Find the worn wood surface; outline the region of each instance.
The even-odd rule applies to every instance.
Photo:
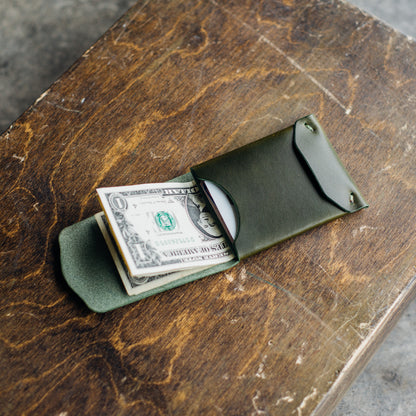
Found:
[[[139,2],[64,74],[0,139],[0,261],[1,265],[0,414],[55,415],[89,414],[200,415],[327,415],[360,370],[415,292],[416,216],[415,144],[416,43],[341,1],[282,0],[237,2],[156,0]],[[90,312],[65,285],[59,268],[57,238],[60,229],[95,213],[99,208],[94,189],[99,186],[165,181],[186,172],[190,166],[286,127],[308,113],[316,114],[338,153],[370,205],[369,209],[332,222],[241,262],[235,268],[102,315]]]

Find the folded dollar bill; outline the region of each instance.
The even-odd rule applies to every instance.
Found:
[[[220,263],[224,263],[235,258],[232,249],[223,235],[208,207],[197,185],[193,182],[171,183],[147,184],[96,189],[104,212],[95,215],[128,294],[133,295]]]
[[[128,295],[136,295],[146,292],[174,281],[193,273],[195,273],[211,266],[166,273],[152,276],[142,277],[135,277],[130,274],[125,265],[123,260],[120,255],[119,251],[112,235],[104,212],[95,213],[95,218],[103,235],[123,284]]]

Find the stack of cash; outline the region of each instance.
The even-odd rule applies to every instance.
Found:
[[[213,217],[197,185],[193,181],[184,183],[165,183],[103,188],[96,189],[104,212],[96,213],[96,219],[104,237],[126,290],[129,295],[140,294],[217,264],[228,262],[234,258],[232,250]]]

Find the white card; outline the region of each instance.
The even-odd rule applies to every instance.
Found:
[[[224,191],[220,189],[217,185],[210,181],[203,181],[202,184],[206,191],[210,200],[210,202],[214,204],[214,209],[216,213],[223,225],[227,233],[229,238],[234,241],[237,235],[238,222],[237,217],[237,213],[235,208],[230,199]]]

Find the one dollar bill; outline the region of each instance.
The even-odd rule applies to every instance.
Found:
[[[164,286],[181,278],[193,273],[204,270],[207,266],[199,269],[191,269],[145,277],[137,277],[131,276],[125,265],[113,238],[104,212],[95,214],[95,218],[102,233],[121,279],[126,291],[129,296],[136,295],[147,292],[158,287]]]
[[[232,260],[234,255],[227,241],[223,236],[198,188],[194,182],[170,183],[148,184],[97,189],[98,193],[110,230],[129,275],[136,278],[162,275],[173,272],[204,268]]]

